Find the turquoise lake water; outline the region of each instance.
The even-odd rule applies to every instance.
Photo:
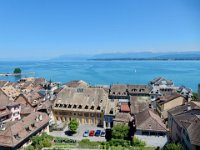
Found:
[[[50,79],[54,81],[63,83],[67,82],[71,80],[84,80],[89,83],[93,85],[102,84],[123,83],[138,84],[147,84],[151,80],[156,77],[161,76],[173,80],[176,85],[184,85],[191,88],[195,91],[197,91],[197,86],[200,81],[200,61],[80,61],[62,62],[40,61],[35,62],[0,62],[0,73],[12,73],[15,67],[20,67],[24,73],[29,72],[35,72],[35,74],[29,75],[23,75],[26,76],[43,77],[49,80]],[[15,77],[0,77],[0,80],[6,80],[15,81],[19,79]]]

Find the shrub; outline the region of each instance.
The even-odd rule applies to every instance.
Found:
[[[117,139],[126,139],[128,137],[129,129],[128,125],[124,124],[119,124],[115,125],[112,129],[112,138]]]
[[[167,144],[165,148],[165,150],[183,150],[183,149],[182,145],[173,143],[169,143],[171,144]]]
[[[145,142],[140,140],[141,139],[135,138],[133,140],[133,146],[139,147],[143,147],[147,144]]]

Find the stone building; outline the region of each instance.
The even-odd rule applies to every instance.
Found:
[[[54,119],[57,121],[68,122],[73,118],[77,119],[78,120],[80,124],[91,124],[101,126],[103,126],[104,119],[104,115],[108,99],[108,93],[102,88],[89,87],[85,88],[81,87],[75,88],[66,87],[60,91],[54,103],[53,107]]]

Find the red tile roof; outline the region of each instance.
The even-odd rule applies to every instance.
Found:
[[[120,112],[130,112],[130,108],[128,104],[129,103],[122,103],[121,106],[120,110],[122,111]]]

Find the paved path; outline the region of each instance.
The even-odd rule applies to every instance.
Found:
[[[71,136],[67,134],[68,132],[68,127],[65,128],[64,131],[54,131],[49,133],[50,135],[58,137],[65,137],[71,139],[81,141],[79,140],[86,139],[90,139],[90,141],[106,141],[105,137],[94,137],[96,136],[90,137],[83,137],[83,135],[84,131],[89,130],[94,130],[96,131],[97,129],[103,131],[105,130],[103,128],[90,125],[79,125],[79,128],[77,129],[77,133]]]

